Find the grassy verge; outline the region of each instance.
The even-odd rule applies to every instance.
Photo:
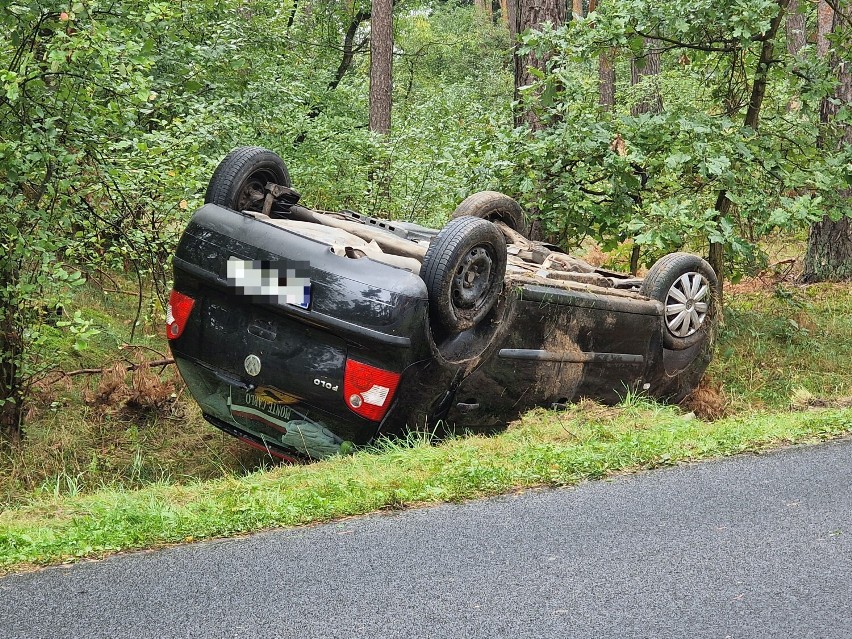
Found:
[[[188,540],[230,535],[280,525],[302,524],[386,508],[466,499],[503,492],[517,487],[566,485],[612,473],[832,437],[852,432],[852,410],[832,409],[816,411],[790,409],[849,404],[852,393],[852,289],[847,285],[820,285],[803,288],[781,283],[731,287],[716,356],[708,372],[704,396],[686,408],[661,407],[634,398],[616,409],[585,403],[560,414],[535,410],[498,437],[457,439],[433,447],[420,440],[384,444],[376,449],[304,467],[274,467],[269,459],[207,425],[171,369],[125,373],[123,366],[137,361],[141,352],[156,360],[167,354],[156,304],[147,302],[130,347],[130,325],[138,307],[134,297],[88,289],[82,290],[77,309],[101,331],[87,350],[75,351],[61,341],[74,338],[56,329],[57,349],[70,352],[61,364],[64,369],[104,368],[104,374],[46,380],[33,402],[25,440],[19,444],[0,441],[0,571]],[[688,410],[723,418],[711,422],[690,417]]]
[[[786,283],[758,285],[754,281],[733,287],[727,298],[724,324],[714,359],[708,372],[708,378],[722,387],[734,410],[746,410],[758,408],[787,408],[796,397],[809,394],[821,398],[834,398],[852,395],[852,286],[845,284],[824,284],[802,287]]]
[[[612,473],[757,450],[786,443],[815,441],[852,432],[852,410],[833,410],[746,414],[706,423],[676,409],[634,400],[628,405],[610,409],[586,401],[561,414],[535,410],[498,437],[453,439],[436,447],[416,438],[302,467],[284,467],[240,477],[184,485],[153,484],[137,491],[105,490],[92,495],[40,500],[0,515],[0,565],[5,571],[119,551],[254,531],[274,526],[304,524],[388,508],[467,499],[500,493],[517,487],[562,486]]]

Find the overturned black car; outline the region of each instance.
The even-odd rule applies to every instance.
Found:
[[[629,391],[677,402],[696,387],[710,360],[716,317],[717,279],[707,262],[691,254],[672,253],[659,260],[642,279],[592,267],[550,245],[526,239],[524,215],[515,200],[493,191],[474,194],[461,203],[442,231],[364,216],[351,211],[323,212],[300,206],[284,163],[275,153],[256,147],[239,147],[222,160],[209,183],[204,206],[192,216],[174,256],[174,284],[167,315],[167,336],[180,373],[209,423],[280,458],[318,458],[407,429],[488,432],[500,427],[531,407],[561,405],[582,397],[615,403]]]

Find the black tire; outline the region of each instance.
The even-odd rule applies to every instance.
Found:
[[[211,203],[238,211],[249,210],[261,212],[265,196],[264,189],[268,182],[290,187],[291,183],[287,167],[281,158],[273,152],[261,147],[236,147],[219,163],[209,183],[205,196],[205,203]]]
[[[663,257],[651,267],[640,288],[640,293],[661,302],[665,307],[663,321],[663,339],[665,347],[674,350],[684,350],[702,342],[711,334],[716,319],[718,300],[718,280],[711,266],[702,258],[686,253],[673,253]]]
[[[483,191],[472,194],[459,204],[452,215],[453,219],[465,216],[477,217],[494,222],[501,221],[514,230],[527,237],[528,229],[523,212],[518,202],[506,195],[495,191]]]
[[[506,244],[503,235],[495,225],[480,218],[466,216],[452,220],[432,241],[424,258],[420,273],[427,286],[431,316],[441,327],[452,333],[464,331],[478,324],[493,307],[502,291],[507,259]]]

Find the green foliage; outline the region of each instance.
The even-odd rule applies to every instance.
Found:
[[[0,415],[0,427],[15,429],[28,387],[63,357],[45,333],[73,332],[73,348],[82,349],[91,333],[81,322],[62,322],[43,330],[43,309],[64,305],[76,283],[101,272],[128,271],[136,276],[140,290],[151,281],[163,297],[168,285],[168,260],[188,213],[198,205],[213,167],[234,145],[255,144],[275,149],[286,159],[307,203],[320,208],[350,207],[385,216],[430,219],[439,225],[468,190],[471,145],[492,135],[495,110],[507,119],[511,77],[506,71],[508,41],[503,30],[479,24],[470,8],[449,4],[439,9],[400,9],[397,21],[396,125],[389,139],[379,140],[367,132],[366,5],[321,1],[298,9],[268,0],[254,2],[195,0],[183,3],[87,0],[72,3],[23,1],[0,8],[0,200],[3,229],[0,258],[0,404],[12,402],[19,409]],[[353,23],[356,27],[350,66],[341,66],[341,40]],[[473,73],[488,73],[498,80],[483,85]]]
[[[44,308],[60,308],[87,274],[102,269],[129,269],[164,286],[167,257],[173,248],[180,200],[198,182],[181,170],[195,163],[185,158],[185,149],[197,146],[180,127],[165,130],[157,127],[154,82],[157,66],[156,44],[168,36],[162,20],[169,4],[105,3],[95,2],[64,3],[20,2],[0,9],[0,31],[6,36],[0,45],[0,66],[5,94],[0,95],[0,207],[4,229],[0,267],[4,284],[0,292],[0,322],[4,328],[0,342],[0,402],[15,402],[20,408],[29,385],[51,368],[60,353],[53,352],[44,338]],[[78,315],[53,325],[73,333],[73,348],[82,349],[94,332]],[[21,416],[5,413],[3,426],[14,429]]]
[[[757,130],[744,124],[764,34],[779,8],[774,0],[752,0],[734,3],[692,2],[657,3],[635,0],[606,4],[583,20],[522,35],[522,52],[553,53],[537,85],[525,88],[525,108],[532,108],[546,125],[542,131],[517,130],[506,139],[506,157],[512,159],[499,170],[500,180],[539,212],[548,232],[568,247],[592,236],[609,249],[629,238],[643,247],[647,264],[664,252],[685,248],[701,251],[711,242],[722,242],[736,261],[735,275],[764,264],[758,241],[772,230],[797,230],[822,217],[828,209],[838,216],[849,210],[849,202],[836,196],[849,181],[849,148],[833,153],[832,132],[819,123],[819,103],[833,87],[823,62],[815,60],[813,48],[808,46],[794,59],[788,56],[781,28]],[[597,106],[597,56],[604,51],[617,54],[618,94],[615,111],[605,111]],[[630,57],[647,55],[650,45],[662,53],[662,75],[630,87]],[[663,113],[631,115],[631,109],[651,87],[661,92]],[[733,202],[732,213],[719,219],[715,204],[721,191]]]
[[[335,91],[324,93],[321,114],[305,122],[304,139],[290,145],[270,143],[289,163],[297,190],[302,190],[308,204],[327,209],[346,207],[385,217],[443,225],[456,205],[477,187],[475,174],[482,161],[482,147],[491,144],[498,129],[505,129],[510,121],[511,81],[508,35],[500,28],[483,24],[470,7],[450,5],[399,12],[395,17],[394,103],[391,134],[382,140],[369,134],[365,126],[368,120],[366,82],[369,70],[366,57],[356,59],[356,68]]]

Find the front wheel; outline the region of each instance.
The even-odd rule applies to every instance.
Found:
[[[258,212],[262,210],[266,195],[265,188],[269,182],[288,187],[292,186],[286,165],[278,155],[266,149],[248,146],[235,148],[218,165],[209,183],[205,196],[205,203],[211,203],[238,211],[250,210]]]
[[[522,209],[517,201],[507,195],[494,191],[481,191],[471,195],[461,202],[452,214],[453,219],[465,216],[477,217],[494,222],[503,222],[511,229],[527,237],[528,230]]]
[[[651,267],[640,288],[640,293],[664,303],[664,323],[663,340],[666,347],[673,350],[684,350],[702,342],[710,332],[717,313],[718,295],[718,280],[712,268],[705,260],[689,253],[673,253],[663,257]]]
[[[481,321],[494,306],[502,290],[507,261],[506,242],[500,230],[492,223],[480,218],[466,216],[454,219],[433,239],[424,258],[420,274],[427,286],[431,314],[443,328],[452,333],[457,333],[471,328]]]

